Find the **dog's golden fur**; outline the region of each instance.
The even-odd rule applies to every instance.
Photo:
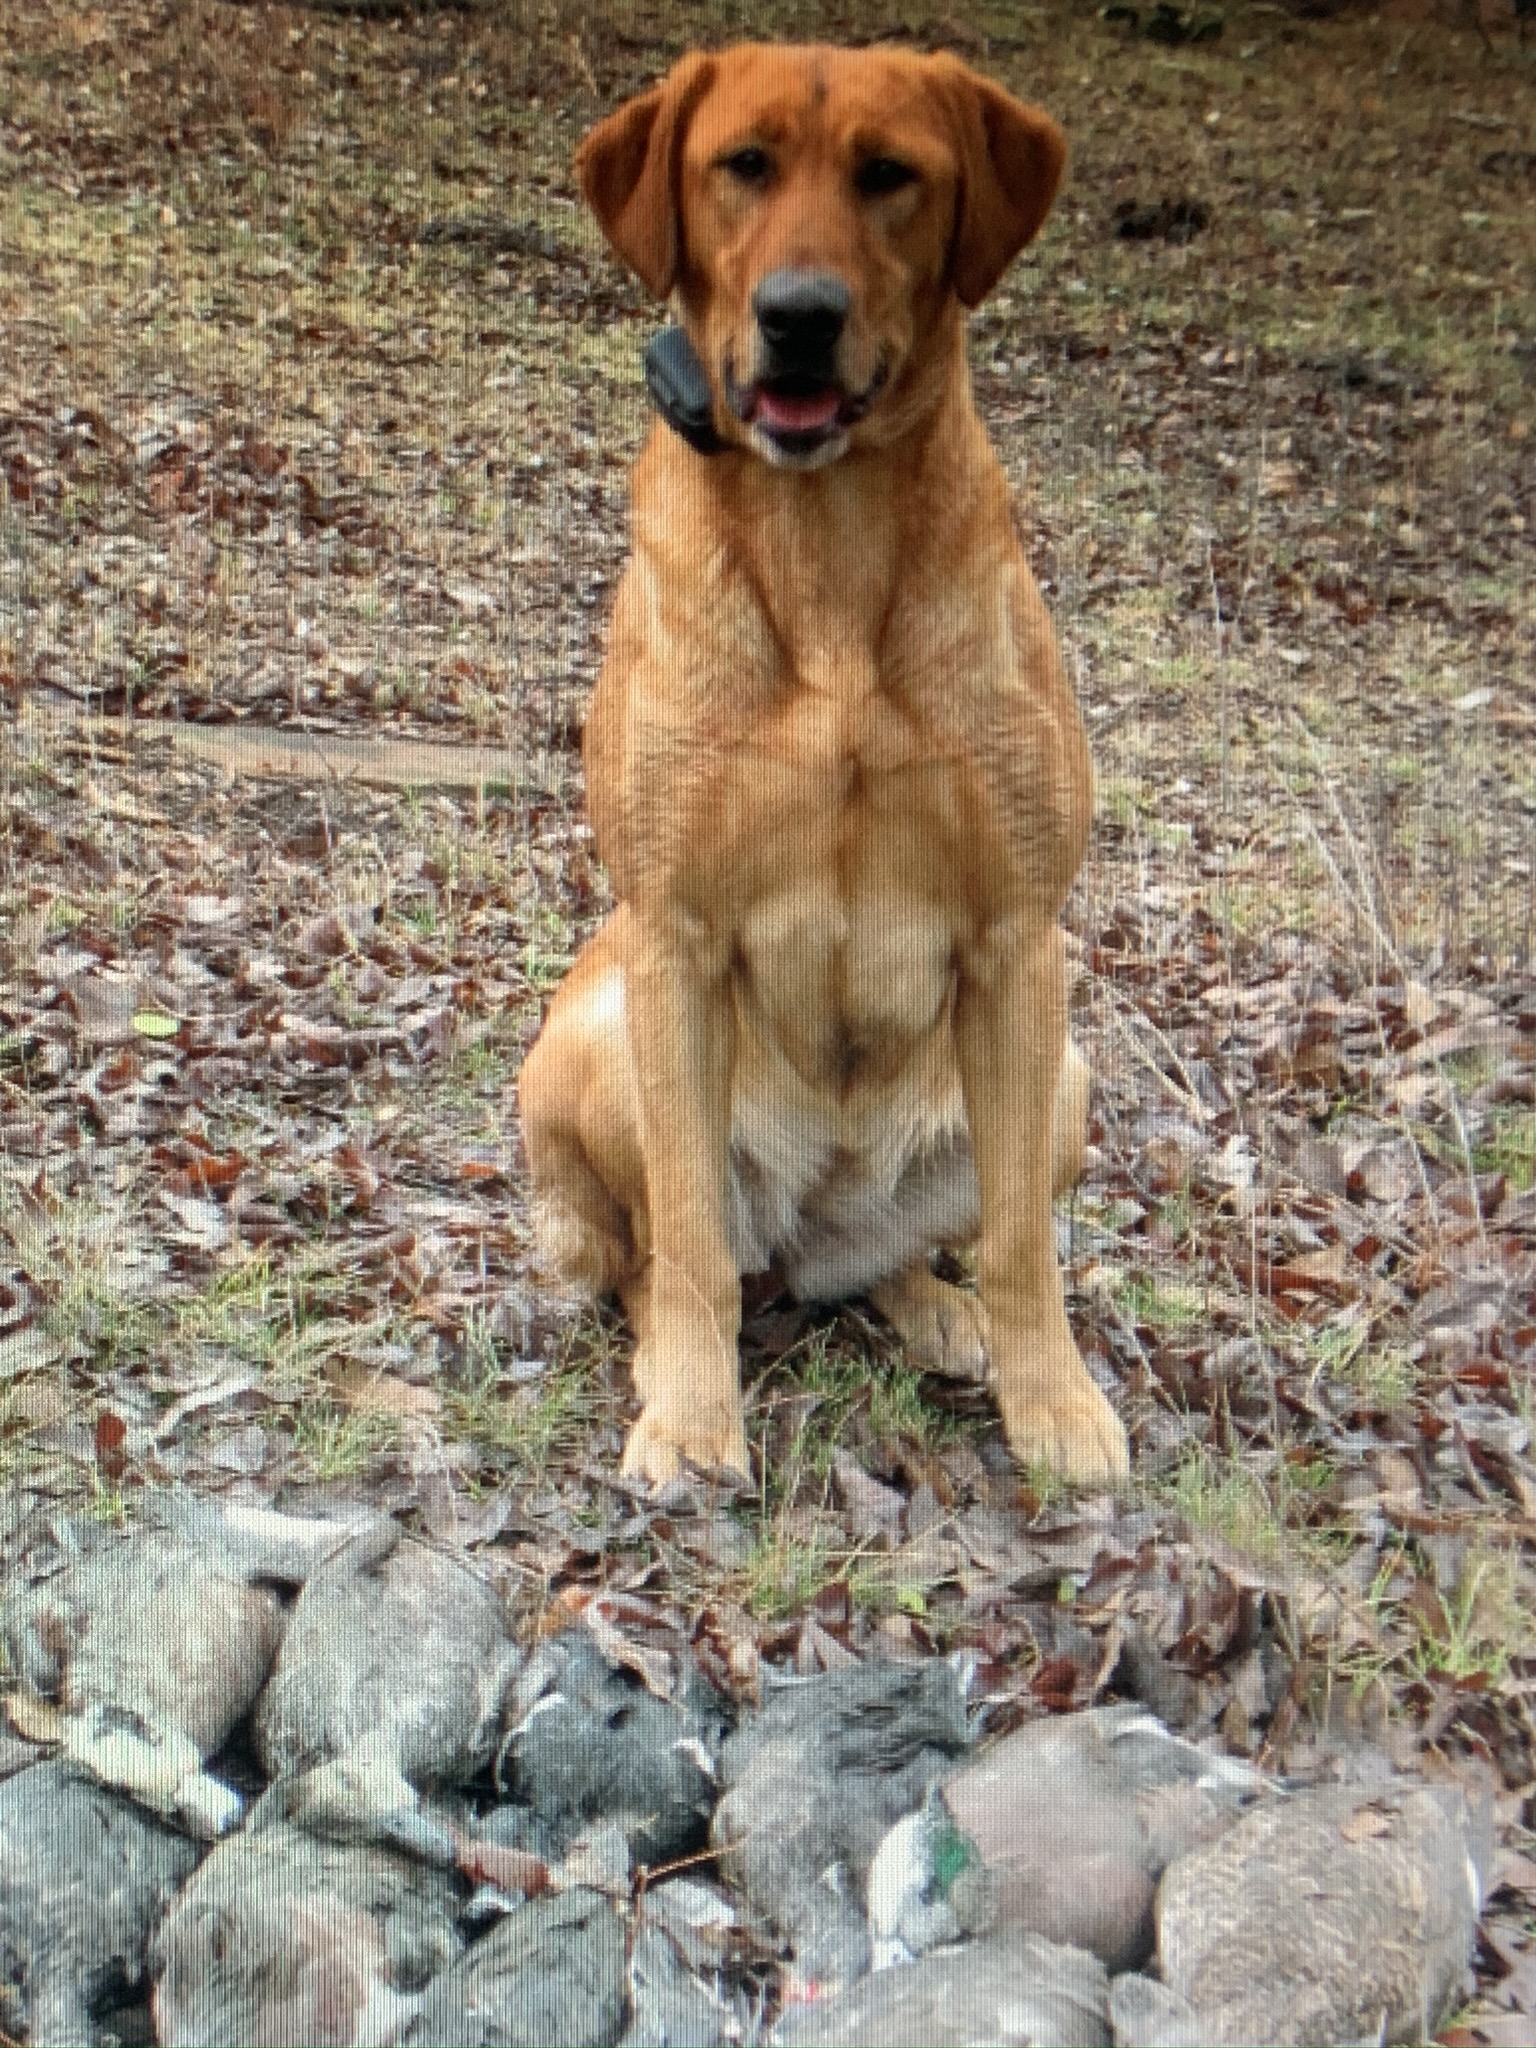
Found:
[[[621,1295],[635,1332],[638,1416],[625,1469],[664,1482],[685,1462],[747,1470],[737,1359],[741,1275],[773,1269],[807,1299],[867,1291],[923,1365],[991,1376],[1011,1447],[1082,1480],[1125,1470],[1125,1432],[1081,1362],[1065,1314],[1050,1201],[1080,1165],[1088,1076],[1069,1042],[1061,909],[1083,853],[1092,795],[1086,743],[1043,603],[1017,542],[1005,479],[972,403],[964,320],[1049,212],[1066,152],[1057,126],[945,55],[745,45],[688,59],[593,130],[576,158],[583,189],[614,247],[656,295],[670,297],[710,378],[723,452],[702,456],[658,422],[634,470],[633,542],[585,740],[590,814],[620,902],[559,990],[520,1079],[521,1111],[544,1250],[564,1276]],[[812,451],[783,447],[738,395],[766,372],[753,294],[785,270],[840,279],[848,305],[835,356],[838,422]],[[929,1269],[935,1248],[976,1242],[979,1296],[945,1285]]]

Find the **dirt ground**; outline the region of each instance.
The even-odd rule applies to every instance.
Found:
[[[1536,577],[1536,39],[1493,13],[1090,4],[590,7],[517,0],[424,13],[185,0],[8,0],[0,72],[0,1445],[6,1542],[60,1503],[128,1516],[143,1484],[368,1496],[473,1551],[537,1628],[606,1593],[633,1629],[682,1627],[719,1681],[749,1694],[764,1658],[803,1669],[970,1646],[997,1724],[1119,1693],[1283,1768],[1362,1740],[1491,1788],[1505,1848],[1476,2003],[1447,2040],[1536,2039],[1536,1718]],[[1095,851],[1072,905],[1079,1029],[1097,1068],[1094,1164],[1061,1224],[1077,1332],[1133,1427],[1135,1491],[1084,1501],[1010,1467],[985,1400],[911,1374],[873,1312],[760,1307],[746,1343],[757,1498],[638,1501],[614,1476],[629,1399],[619,1325],[553,1296],[529,1266],[514,1080],[546,998],[608,899],[580,812],[580,724],[625,543],[625,470],[647,425],[639,357],[657,318],[578,207],[568,161],[584,128],[688,45],[752,32],[951,47],[1063,121],[1074,158],[1052,225],[974,320],[975,373],[1078,684],[1100,776]]]

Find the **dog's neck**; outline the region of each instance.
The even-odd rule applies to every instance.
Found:
[[[807,473],[779,467],[736,448],[702,456],[658,422],[635,475],[636,538],[679,595],[685,587],[708,609],[722,601],[733,571],[749,583],[775,639],[805,683],[843,697],[877,688],[880,650],[902,595],[925,587],[942,601],[948,561],[958,562],[970,542],[974,518],[984,518],[1007,487],[972,401],[962,332],[957,329],[954,347],[961,358],[933,380],[938,402],[924,409],[916,392],[908,405],[911,417],[872,446],[857,446],[833,464]],[[689,535],[711,534],[709,550],[690,545]]]

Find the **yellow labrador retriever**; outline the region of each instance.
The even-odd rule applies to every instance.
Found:
[[[965,319],[1047,217],[1065,162],[1058,126],[946,55],[751,45],[692,56],[593,130],[576,156],[581,186],[613,247],[680,322],[702,395],[703,428],[686,438],[658,421],[633,474],[633,543],[585,738],[590,815],[620,903],[562,984],[520,1078],[520,1106],[543,1250],[563,1277],[621,1297],[633,1327],[639,1413],[624,1456],[628,1473],[664,1483],[685,1463],[748,1470],[737,1357],[741,1276],[772,1270],[803,1299],[867,1293],[923,1367],[991,1377],[1010,1446],[1081,1481],[1107,1480],[1127,1469],[1124,1428],[1082,1364],[1066,1318],[1050,1204],[1080,1167],[1088,1074],[1069,1042],[1060,911],[1083,854],[1092,791],[1084,735],[1040,594],[1020,551],[1004,477],[972,402]],[[975,1242],[979,1299],[932,1274],[934,1250]]]

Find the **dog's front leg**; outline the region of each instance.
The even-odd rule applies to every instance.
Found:
[[[1060,928],[1007,920],[994,927],[966,968],[957,1017],[957,1050],[980,1191],[979,1286],[989,1325],[989,1352],[1008,1445],[1023,1460],[1038,1459],[1073,1480],[1098,1483],[1128,1471],[1125,1430],[1081,1361],[1068,1324],[1052,1223],[1052,1122],[1068,1030],[1064,949]]]
[[[739,1384],[740,1285],[725,1226],[732,1059],[732,1015],[724,964],[697,935],[640,925],[626,973],[626,1013],[637,1086],[651,1248],[643,1313],[638,1314],[634,1378],[642,1409],[625,1449],[624,1471],[658,1485],[676,1476],[682,1461],[749,1474]]]

